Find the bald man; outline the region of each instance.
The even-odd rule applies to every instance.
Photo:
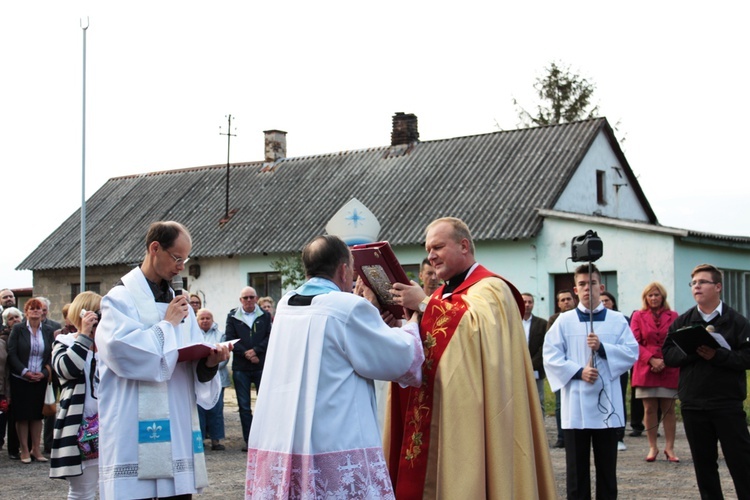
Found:
[[[245,443],[242,451],[246,451],[246,445],[252,421],[251,400],[250,389],[254,383],[257,393],[259,389],[271,327],[272,320],[270,314],[262,309],[257,303],[258,296],[254,288],[248,286],[242,289],[239,297],[240,307],[231,310],[227,317],[225,333],[227,341],[239,339],[234,345],[232,370],[234,383],[239,407],[243,436]]]

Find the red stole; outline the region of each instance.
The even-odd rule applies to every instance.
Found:
[[[440,359],[467,309],[463,296],[470,287],[483,279],[490,277],[498,277],[507,283],[513,294],[522,317],[525,309],[521,295],[511,283],[480,265],[459,285],[449,297],[442,299],[444,284],[432,294],[420,324],[420,332],[425,353],[425,361],[422,368],[423,382],[421,387],[403,389],[394,382],[391,386],[391,440],[388,460],[389,470],[397,499],[409,499],[422,498],[427,467],[435,378]]]

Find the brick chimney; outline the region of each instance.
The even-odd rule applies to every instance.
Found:
[[[286,136],[287,132],[278,130],[264,130],[265,138],[265,162],[274,162],[278,160],[286,158]]]
[[[392,122],[391,146],[394,146],[404,144],[410,144],[419,140],[418,123],[417,116],[413,114],[406,114],[402,112],[397,112],[393,115]]]

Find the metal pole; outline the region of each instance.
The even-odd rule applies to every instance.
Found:
[[[87,16],[85,26],[82,18],[79,22],[83,32],[83,61],[82,84],[82,182],[81,195],[82,199],[81,206],[81,234],[80,238],[81,242],[80,282],[80,292],[85,291],[86,277],[86,208],[85,185],[85,170],[86,148],[86,33],[89,26],[89,20]]]
[[[227,135],[228,139],[227,150],[227,159],[226,182],[226,199],[225,218],[229,218],[229,194],[230,184],[229,180],[230,172],[230,154],[231,130],[231,119],[232,117],[230,113],[228,116],[228,131]]]
[[[230,171],[230,150],[231,136],[236,134],[231,134],[231,126],[232,114],[227,115],[228,121],[228,129],[226,134],[223,134],[220,130],[220,135],[227,135],[228,139],[227,146],[227,154],[226,177],[226,196],[225,215],[225,219],[228,220],[229,218],[229,207]]]

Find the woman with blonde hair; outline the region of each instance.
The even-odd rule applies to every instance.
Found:
[[[679,315],[669,307],[666,289],[659,282],[652,282],[645,287],[642,293],[642,308],[634,312],[631,321],[631,328],[639,345],[639,358],[634,365],[631,384],[635,389],[637,399],[643,400],[644,412],[644,423],[649,443],[649,452],[645,459],[648,462],[655,462],[659,452],[657,445],[657,431],[658,427],[657,412],[661,410],[666,441],[664,451],[666,459],[670,462],[679,462],[679,458],[674,453],[675,429],[676,429],[675,408],[679,375],[679,368],[667,367],[664,362],[662,348],[670,326]]]
[[[273,298],[269,296],[265,296],[258,299],[258,303],[259,307],[270,314],[272,318],[272,320],[275,315],[275,302]]]
[[[54,428],[50,473],[50,478],[66,478],[69,482],[68,499],[94,499],[98,488],[98,416],[96,356],[94,340],[100,316],[101,295],[87,290],[76,297],[68,308],[67,320],[74,325],[76,331],[58,336],[53,344],[52,366],[62,386],[59,408]]]

